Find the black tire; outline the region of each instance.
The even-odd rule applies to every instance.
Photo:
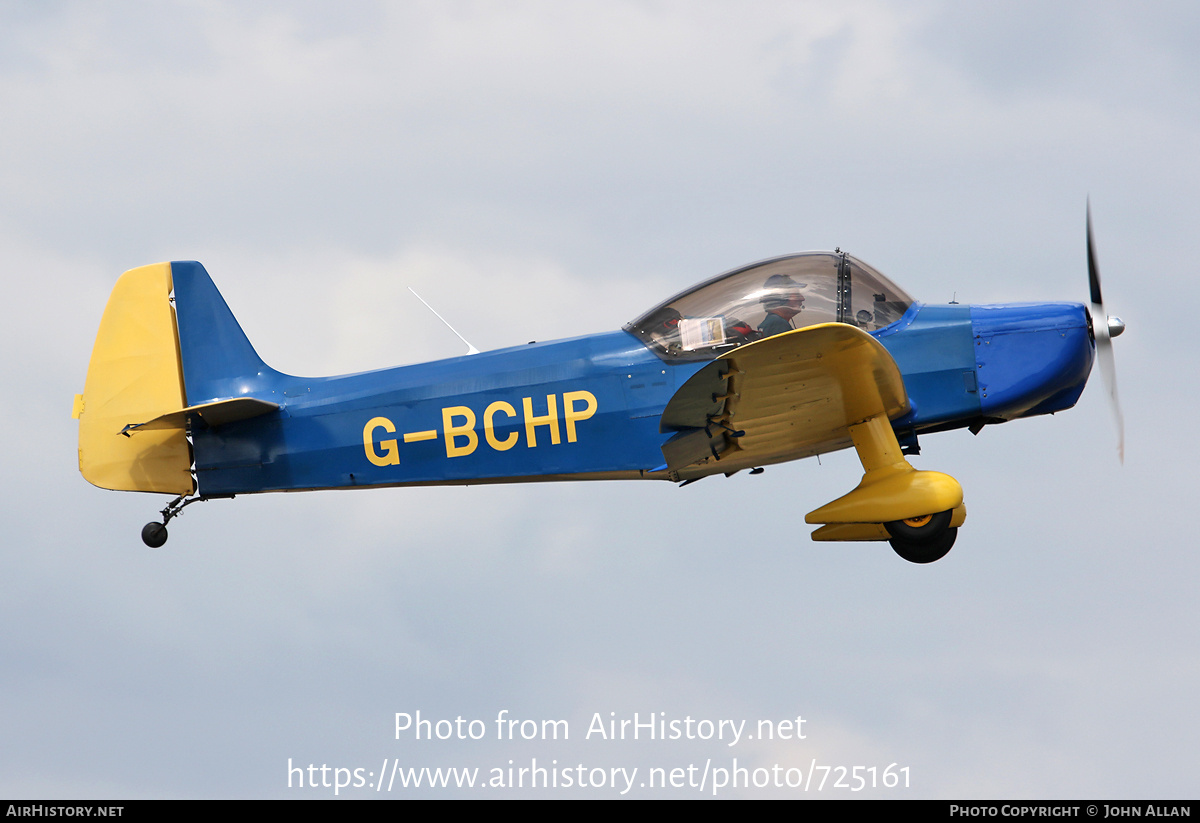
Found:
[[[945,511],[922,518],[889,522],[884,524],[886,529],[892,538],[911,543],[921,543],[936,537],[948,530],[952,519],[952,511]]]
[[[165,524],[154,522],[150,522],[145,525],[142,530],[141,535],[143,541],[149,548],[156,549],[164,545],[168,538],[168,534]]]
[[[911,563],[924,564],[935,562],[945,556],[953,546],[956,540],[957,528],[947,528],[940,534],[922,541],[908,541],[896,538],[889,541],[894,551],[903,559]]]

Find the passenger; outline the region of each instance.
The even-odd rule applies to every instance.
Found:
[[[803,309],[804,297],[801,291],[805,284],[797,283],[789,275],[776,274],[770,276],[764,284],[764,289],[767,293],[760,300],[766,311],[766,315],[758,327],[765,338],[795,329],[792,319]]]

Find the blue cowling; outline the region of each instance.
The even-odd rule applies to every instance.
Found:
[[[1094,355],[1094,345],[1089,327],[1087,309],[1079,304],[1058,303],[971,306],[971,312],[981,407],[984,417],[1011,419],[1055,412],[1072,407],[1080,396],[1090,373]]]

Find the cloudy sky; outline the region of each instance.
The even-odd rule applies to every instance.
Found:
[[[36,797],[332,797],[333,788],[301,789],[295,768],[478,768],[481,783],[501,771],[506,789],[342,789],[339,796],[617,796],[636,767],[632,796],[710,797],[721,770],[829,775],[824,789],[721,787],[717,797],[1194,797],[1200,666],[1192,503],[1199,489],[1193,325],[1200,216],[1200,13],[1194,3],[864,2],[0,3],[0,256],[4,442],[0,608],[0,795]],[[949,557],[927,568],[904,563],[883,544],[814,545],[802,515],[853,487],[861,471],[852,451],[699,484],[559,484],[250,496],[189,507],[163,550],[146,550],[137,535],[166,499],[98,490],[78,476],[72,395],[80,391],[106,296],[122,270],[167,259],[202,260],[265,361],[290,374],[335,374],[457,355],[462,345],[406,291],[412,285],[482,349],[615,329],[661,299],[717,272],[779,253],[842,246],[929,303],[1085,299],[1084,201],[1091,196],[1108,306],[1130,324],[1116,348],[1127,431],[1124,467],[1099,375],[1074,410],[1056,416],[924,438],[916,466],[953,473],[964,486],[971,515]],[[602,740],[590,722],[637,715],[675,721],[804,721],[804,740]],[[416,740],[395,715],[484,721],[484,739]],[[585,774],[589,787],[507,789],[509,763]],[[496,740],[497,714],[519,720],[568,720],[569,740]],[[685,771],[678,788],[640,787],[653,769]],[[881,787],[857,793],[833,784],[856,767]],[[882,788],[888,766],[910,785]]]

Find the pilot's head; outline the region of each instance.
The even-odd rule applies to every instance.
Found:
[[[766,312],[774,313],[789,319],[799,313],[803,307],[804,301],[802,288],[806,285],[795,281],[789,276],[782,274],[775,274],[767,278],[763,288],[765,295],[760,299]]]

